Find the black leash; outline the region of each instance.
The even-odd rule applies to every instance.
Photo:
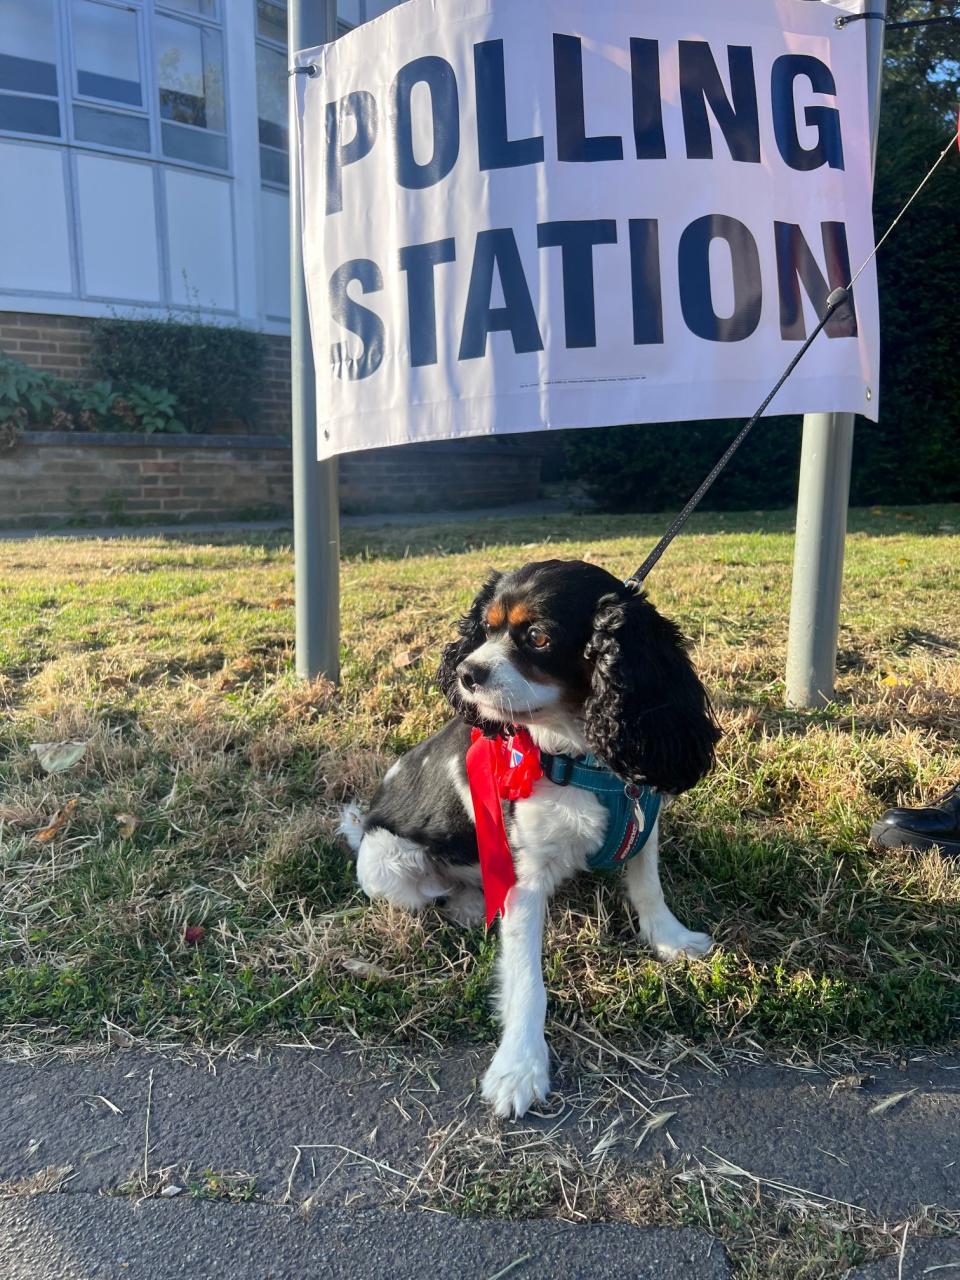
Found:
[[[852,292],[853,286],[886,241],[953,147],[960,144],[960,128],[957,137],[950,140],[932,167],[897,215],[881,239],[853,277],[849,285],[834,290],[828,297],[824,315],[792,359],[775,385],[756,412],[741,429],[690,499],[633,576],[625,581],[625,585],[639,592],[642,588],[645,580],[734,455],[795,369],[814,341],[838,309],[848,301],[853,305]]]
[[[829,295],[825,314],[790,362],[778,381],[756,412],[742,428],[635,574],[626,583],[639,589],[650,572],[662,556],[763,414],[774,398],[793,372],[816,338],[834,314],[850,297],[850,289],[842,286]]]

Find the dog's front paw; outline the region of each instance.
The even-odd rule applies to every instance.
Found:
[[[500,1117],[522,1117],[535,1101],[545,1101],[549,1091],[549,1073],[548,1050],[545,1042],[542,1038],[538,1043],[519,1046],[502,1043],[482,1081],[481,1091],[484,1099]]]
[[[694,959],[705,957],[714,947],[713,937],[705,933],[689,931],[681,925],[662,933],[652,939],[650,944],[655,954],[660,961],[668,963],[681,958]]]

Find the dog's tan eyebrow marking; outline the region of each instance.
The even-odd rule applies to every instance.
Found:
[[[532,621],[535,616],[527,604],[518,604],[511,607],[507,615],[510,626],[519,626]]]
[[[506,611],[502,603],[497,602],[489,606],[485,615],[485,620],[488,625],[495,628],[501,627],[504,623],[506,619]]]

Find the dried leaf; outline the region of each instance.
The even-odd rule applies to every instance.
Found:
[[[189,944],[198,946],[205,936],[206,932],[206,928],[202,925],[187,925],[184,929],[184,941]]]
[[[293,606],[295,602],[293,597],[289,596],[278,596],[270,601],[267,606],[268,610],[276,611],[284,608]]]
[[[107,1029],[107,1037],[108,1041],[113,1047],[125,1049],[133,1047],[136,1042],[134,1036],[128,1031],[110,1022],[107,1018],[102,1019]]]
[[[31,744],[30,750],[36,754],[42,768],[48,773],[55,773],[64,771],[74,766],[83,757],[87,746],[87,742],[71,741]]]
[[[67,826],[78,805],[78,798],[73,798],[55,813],[46,826],[34,835],[34,840],[40,843],[49,843]]]
[[[389,973],[383,968],[375,964],[352,957],[342,959],[342,966],[346,971],[359,977],[385,979],[389,978]]]
[[[392,664],[395,669],[403,669],[417,663],[422,655],[422,649],[405,649],[395,653],[392,660]]]
[[[118,824],[118,834],[125,839],[132,837],[140,823],[140,818],[136,815],[125,813],[117,813],[113,816]]]
[[[899,686],[900,682],[899,678],[893,674],[889,674],[881,679],[881,684],[887,687],[895,687]]]

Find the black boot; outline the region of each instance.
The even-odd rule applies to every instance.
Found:
[[[871,838],[875,843],[888,848],[908,847],[917,850],[926,850],[936,845],[943,854],[960,856],[960,784],[956,784],[934,807],[918,808],[894,808],[887,811],[871,829]]]

